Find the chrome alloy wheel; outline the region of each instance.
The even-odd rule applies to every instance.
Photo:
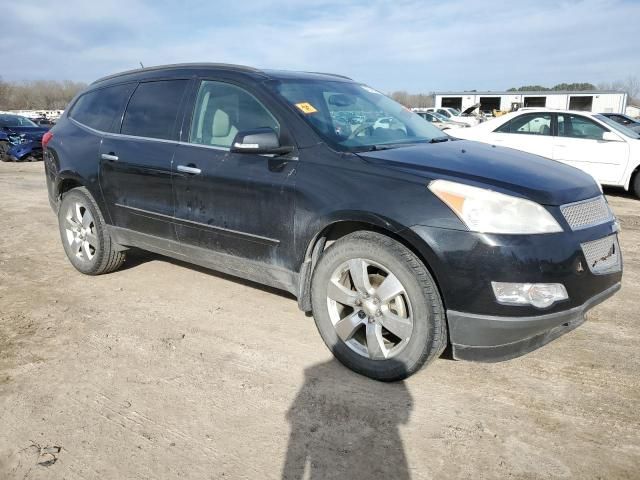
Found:
[[[74,202],[69,206],[65,216],[65,223],[64,227],[67,241],[73,255],[84,261],[91,261],[96,254],[99,245],[96,230],[94,219],[89,209],[80,203]]]
[[[372,360],[384,360],[395,356],[405,348],[410,339],[413,329],[413,321],[411,305],[406,290],[399,280],[389,269],[378,263],[367,259],[357,258],[343,263],[331,275],[327,291],[327,303],[330,317],[337,335],[350,348],[357,353]]]

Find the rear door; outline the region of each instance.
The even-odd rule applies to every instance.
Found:
[[[68,115],[69,122],[61,121],[56,128],[62,130],[63,136],[70,140],[58,143],[57,150],[60,157],[74,159],[73,163],[79,175],[90,181],[87,185],[94,197],[102,205],[103,199],[98,181],[99,177],[95,159],[99,157],[103,136],[113,132],[119,131],[122,114],[131,94],[137,86],[137,82],[117,84],[91,90],[81,95],[73,105]],[[54,162],[54,157],[45,156],[45,165],[48,172],[57,171],[57,167],[49,164]],[[53,181],[48,183],[50,189],[54,186]],[[49,194],[55,198],[55,193],[52,189]],[[104,213],[108,217],[108,209]]]
[[[582,115],[563,113],[557,113],[557,135],[554,139],[553,155],[554,159],[578,168],[592,175],[599,183],[616,185],[621,183],[627,165],[629,153],[629,146],[622,138],[618,141],[603,140],[603,134],[611,130],[602,125]]]
[[[489,134],[489,138],[493,144],[512,148],[548,158],[552,158],[553,153],[552,120],[552,114],[548,112],[533,112],[516,116]]]
[[[162,239],[177,240],[172,220],[174,209],[172,187],[172,160],[178,141],[178,116],[189,80],[184,79],[141,82],[131,97],[123,117],[119,133],[104,136],[100,151],[100,183],[114,226]]]

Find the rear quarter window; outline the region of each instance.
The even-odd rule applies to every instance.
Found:
[[[135,87],[135,84],[122,84],[90,91],[82,95],[73,106],[69,114],[69,117],[84,125],[100,131],[110,132],[114,132],[118,130],[121,117],[125,104]]]
[[[122,125],[121,134],[143,137],[173,140],[177,139],[176,120],[181,100],[188,84],[188,80],[166,80],[140,83],[130,100],[125,113]]]

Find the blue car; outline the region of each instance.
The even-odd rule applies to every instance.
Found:
[[[37,125],[27,118],[19,115],[9,114],[0,114],[0,160],[5,161],[36,161],[42,159],[42,150],[41,141],[44,134],[49,128]]]

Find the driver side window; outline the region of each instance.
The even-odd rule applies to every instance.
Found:
[[[280,127],[277,121],[273,116],[255,97],[244,90],[231,84],[214,81],[202,81],[196,101],[191,127],[189,142],[191,143],[229,148],[237,133],[242,131],[266,127],[272,128],[276,133],[280,134]]]

